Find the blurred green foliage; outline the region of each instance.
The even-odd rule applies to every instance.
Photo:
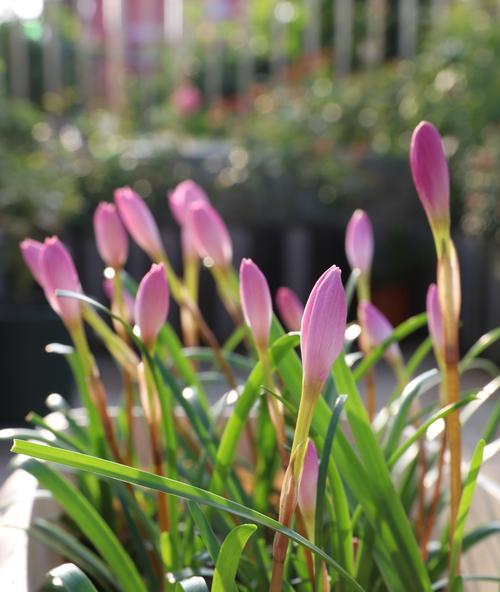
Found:
[[[428,31],[416,60],[394,61],[374,70],[357,70],[348,77],[335,78],[329,65],[312,72],[303,69],[284,86],[258,85],[252,90],[251,110],[242,112],[234,97],[235,53],[227,71],[227,96],[209,108],[183,118],[166,100],[145,105],[138,93],[130,111],[119,115],[100,110],[85,112],[77,109],[70,85],[58,102],[55,96],[39,97],[45,110],[0,98],[0,216],[3,271],[18,270],[17,242],[28,235],[36,237],[86,225],[97,201],[111,198],[114,187],[129,184],[163,209],[165,192],[180,180],[191,176],[205,185],[225,215],[252,223],[265,206],[267,218],[285,222],[291,219],[332,220],[346,198],[350,209],[360,203],[360,196],[374,195],[374,173],[387,178],[379,197],[386,200],[395,165],[408,177],[407,155],[411,131],[421,119],[429,119],[441,130],[450,159],[456,211],[466,232],[499,241],[500,215],[498,206],[500,158],[500,78],[496,75],[500,44],[500,28],[493,14],[475,4],[456,4],[446,18]],[[262,30],[273,4],[265,1],[251,16]],[[294,18],[287,33],[296,39],[304,16],[293,2]],[[269,49],[256,40],[257,67],[266,68],[265,57]],[[200,82],[204,74],[195,55],[191,63],[193,78]],[[292,38],[288,47],[291,56],[298,51]],[[64,38],[70,40],[76,33],[66,28]],[[225,34],[231,38],[232,32],[226,22]],[[161,95],[167,97],[167,85]]]

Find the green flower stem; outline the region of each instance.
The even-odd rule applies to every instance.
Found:
[[[308,437],[312,421],[315,405],[320,393],[321,388],[313,389],[303,383],[302,390],[291,453],[290,462],[287,468],[283,481],[280,499],[279,520],[283,526],[289,527],[296,509],[299,483],[304,463]],[[280,533],[276,533],[273,546],[273,565],[270,592],[279,592],[282,588],[282,583],[284,564],[288,547],[288,539]]]
[[[93,356],[89,348],[83,325],[84,324],[80,322],[69,329],[77,352],[80,358],[85,377],[89,390],[91,400],[96,409],[101,421],[106,440],[109,446],[113,456],[117,462],[122,462],[121,456],[111,420],[108,414],[108,409],[105,390],[100,378],[98,369]]]
[[[127,370],[130,374],[134,375],[139,361],[139,359],[132,349],[117,335],[95,310],[92,306],[87,305],[83,305],[83,318],[94,331],[100,336],[108,350],[121,367]]]
[[[127,429],[127,460],[129,464],[132,462],[133,449],[134,445],[133,438],[133,409],[134,403],[133,380],[136,372],[132,373],[124,366],[122,375],[125,398],[125,410]],[[116,309],[118,316],[123,319],[127,318],[123,296],[123,281],[120,269],[114,269],[115,273],[113,279],[113,298],[112,309]],[[114,321],[115,331],[128,346],[129,344],[129,339],[126,331],[120,322]]]
[[[188,293],[193,302],[198,302],[199,278],[199,270],[200,266],[199,259],[194,257],[183,257],[184,278],[184,282]],[[184,340],[186,346],[196,346],[198,343],[198,331],[195,319],[189,310],[184,307],[180,310],[181,319],[181,323]]]
[[[150,436],[150,443],[151,451],[155,473],[160,476],[165,476],[163,465],[163,453],[160,432],[160,420],[159,397],[148,361],[143,358],[139,371],[140,380],[139,380],[142,391],[142,400],[145,416],[147,420]],[[157,493],[158,515],[161,532],[169,532],[170,528],[170,522],[166,494],[159,492]]]
[[[285,449],[286,444],[285,433],[285,427],[283,410],[283,406],[275,397],[268,393],[266,399],[270,417],[275,429],[279,453],[284,466],[288,465],[288,456]],[[268,348],[258,348],[259,359],[262,365],[264,378],[264,384],[267,389],[272,392],[276,391],[272,370],[269,357],[269,352]]]
[[[458,278],[459,274],[458,262],[453,243],[451,239],[443,241],[441,252],[438,262],[438,288],[444,326],[444,365],[443,382],[446,404],[452,404],[459,401],[460,393],[458,319],[460,294],[456,292],[460,289]],[[462,488],[461,477],[461,426],[458,410],[445,417],[447,437],[450,454],[450,541],[453,541],[455,532]],[[457,574],[459,574],[459,558],[457,558]]]
[[[167,278],[172,296],[181,308],[186,308],[192,316],[205,342],[212,350],[221,370],[224,375],[229,386],[234,390],[237,386],[236,381],[230,366],[224,358],[220,345],[216,337],[206,322],[197,304],[191,297],[187,289],[177,276],[172,268],[167,256],[164,253],[158,260],[164,264]]]

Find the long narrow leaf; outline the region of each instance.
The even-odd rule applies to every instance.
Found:
[[[94,545],[113,571],[123,590],[129,592],[147,592],[133,562],[107,524],[88,500],[65,479],[45,464],[32,459],[28,459],[22,463],[21,467],[30,473],[47,489],[51,492],[54,498],[74,521],[85,535]],[[61,450],[38,444],[16,441],[14,441],[29,449],[33,447],[47,450]],[[66,451],[70,454],[80,455],[80,453]]]
[[[485,444],[484,440],[479,440],[471,459],[469,471],[466,479],[463,488],[458,511],[456,527],[454,533],[450,561],[450,575],[451,591],[455,592],[457,585],[455,581],[456,577],[463,536],[465,528],[465,523],[472,503],[473,495],[482,462],[483,452]]]
[[[217,559],[212,586],[212,592],[225,592],[238,591],[235,580],[241,555],[248,540],[258,527],[253,524],[244,524],[234,528],[227,536],[223,542]]]
[[[228,512],[281,533],[320,556],[326,562],[337,570],[339,574],[350,582],[354,589],[361,591],[363,590],[351,576],[333,559],[302,536],[291,529],[283,527],[279,522],[254,510],[210,492],[194,486],[114,462],[79,453],[38,444],[15,440],[12,448],[13,452],[57,463],[103,476],[156,490],[213,507],[221,511]],[[49,470],[41,463],[35,464]],[[135,590],[145,590],[142,586]],[[62,481],[61,477],[51,471]]]
[[[76,566],[70,563],[65,563],[51,570],[47,575],[47,582],[42,588],[42,592],[98,592],[87,576]]]

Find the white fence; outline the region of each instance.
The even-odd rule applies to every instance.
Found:
[[[236,94],[244,99],[256,79],[256,63],[263,58],[269,66],[267,74],[259,73],[259,80],[282,85],[291,62],[302,62],[306,69],[320,61],[330,65],[333,75],[344,75],[356,67],[375,67],[389,57],[412,58],[418,50],[418,41],[431,22],[446,15],[446,0],[291,0],[16,0],[10,0],[12,6],[6,40],[2,49],[5,68],[3,91],[14,97],[27,98],[33,95],[33,73],[41,67],[28,50],[36,35],[41,53],[42,84],[41,95],[60,92],[73,86],[79,102],[85,105],[96,103],[119,109],[125,105],[130,95],[130,82],[136,82],[149,101],[154,100],[156,84],[160,81],[162,92],[172,88],[194,72],[204,71],[201,86],[207,103],[214,101],[223,94],[224,59],[230,54],[234,62]],[[42,9],[36,21],[23,20],[30,3]],[[300,49],[291,53],[286,49],[292,35]],[[68,29],[73,32],[70,52],[65,40]]]

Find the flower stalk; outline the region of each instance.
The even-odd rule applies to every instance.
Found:
[[[304,464],[309,433],[316,403],[320,395],[333,363],[342,350],[346,321],[347,309],[345,293],[341,280],[341,270],[333,265],[317,281],[307,301],[302,319],[301,332],[301,347],[303,366],[302,389],[289,463],[283,481],[280,499],[279,520],[285,526],[290,526],[298,501],[298,488]],[[288,538],[276,532],[273,547],[273,565],[270,592],[280,592],[284,567],[288,544]]]

